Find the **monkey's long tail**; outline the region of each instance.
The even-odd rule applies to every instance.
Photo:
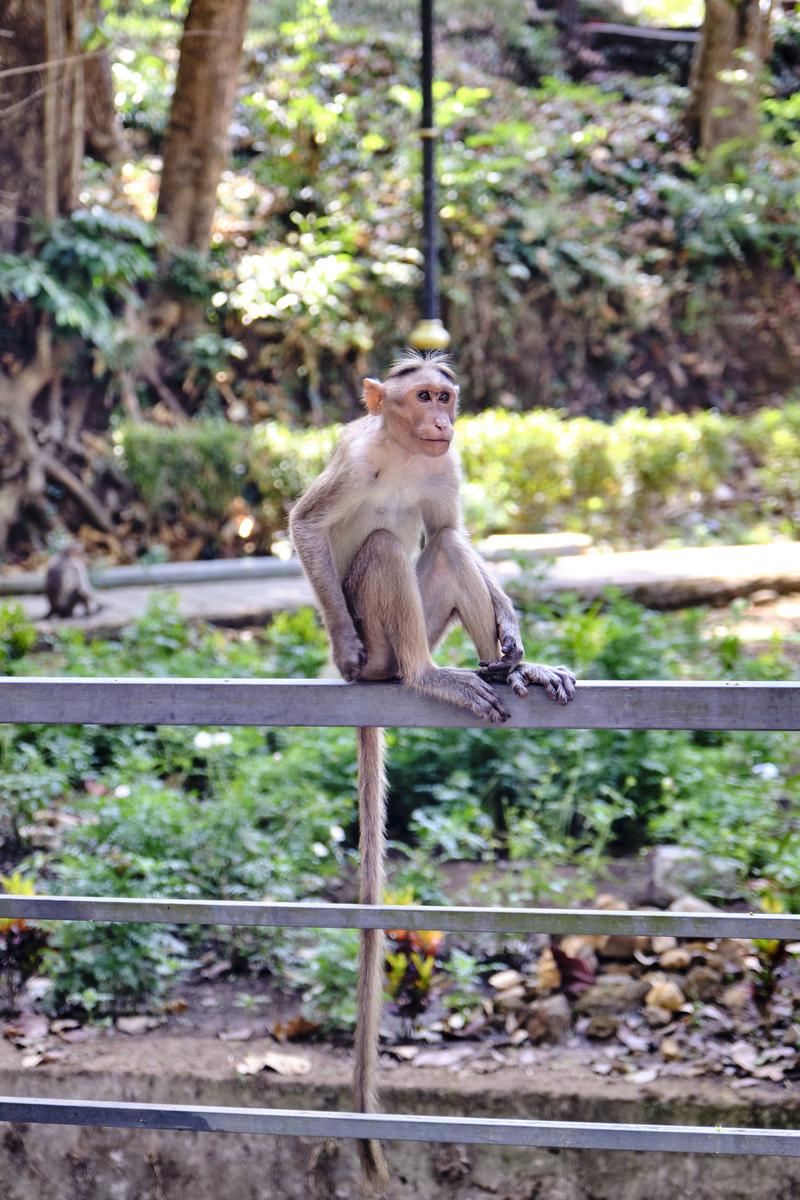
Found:
[[[361,904],[380,904],[383,900],[386,781],[384,767],[384,734],[381,728],[358,728],[359,814],[360,900]],[[384,934],[380,929],[364,929],[360,936],[357,993],[357,1023],[355,1035],[354,1095],[356,1110],[367,1113],[378,1111],[377,1083],[379,1026],[384,982]],[[383,1191],[390,1181],[381,1143],[374,1138],[356,1143],[366,1183],[373,1193]]]

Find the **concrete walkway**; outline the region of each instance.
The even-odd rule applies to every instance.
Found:
[[[800,543],[779,543],[770,545],[587,554],[560,557],[535,571],[525,571],[514,561],[493,562],[492,569],[514,597],[527,595],[569,592],[591,600],[611,586],[653,608],[676,608],[695,604],[722,603],[737,596],[747,596],[765,590],[779,594],[800,593]],[[278,611],[294,610],[313,603],[312,591],[298,569],[296,574],[277,577],[108,588],[98,593],[104,608],[88,618],[77,617],[67,621],[44,621],[47,602],[42,596],[15,596],[43,633],[72,625],[96,633],[114,633],[142,615],[152,594],[160,592],[177,593],[180,612],[189,620],[201,620],[228,626],[258,625]]]

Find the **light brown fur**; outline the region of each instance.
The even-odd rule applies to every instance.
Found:
[[[491,682],[508,683],[522,697],[530,684],[541,684],[550,698],[566,704],[573,696],[575,679],[566,668],[525,664],[518,622],[510,600],[488,573],[463,529],[459,497],[460,469],[451,445],[459,391],[446,355],[406,353],[392,366],[384,381],[364,380],[364,402],[369,415],[347,426],[329,464],[293,508],[290,530],[302,564],[315,591],[331,641],[334,661],[345,680],[400,679],[413,690],[465,709],[490,723],[502,723],[509,715]],[[361,903],[380,904],[383,886],[385,787],[381,730],[358,730]],[[361,935],[354,1085],[358,1111],[375,1111],[378,1030],[383,980],[383,941],[381,932],[366,930]],[[453,620],[460,620],[474,643],[481,663],[481,674],[437,667],[430,653]],[[365,1179],[373,1191],[384,1188],[389,1177],[378,1141],[359,1143]]]

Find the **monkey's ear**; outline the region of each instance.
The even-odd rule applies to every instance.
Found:
[[[362,399],[365,406],[371,414],[376,415],[380,412],[382,406],[384,389],[382,383],[372,378],[365,378],[363,381],[363,395]]]

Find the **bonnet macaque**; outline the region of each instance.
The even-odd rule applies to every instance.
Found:
[[[346,681],[400,680],[416,692],[459,707],[492,724],[501,724],[510,715],[491,683],[508,683],[517,696],[526,696],[530,685],[540,685],[550,699],[566,705],[574,694],[575,678],[567,668],[524,663],[518,620],[510,600],[487,571],[463,528],[459,495],[460,469],[451,445],[459,391],[448,357],[440,353],[421,354],[411,351],[397,360],[383,381],[365,379],[363,401],[369,414],[347,426],[328,465],[296,504],[291,515],[291,536],[316,597],[330,638],[334,662]],[[385,796],[382,730],[359,728],[360,903],[381,904],[383,891]],[[383,984],[383,936],[380,930],[362,930],[360,947],[354,1085],[357,1110],[377,1111],[376,1077],[379,1018]],[[460,671],[436,666],[430,654],[451,623],[458,618],[475,644],[481,671]],[[358,1145],[366,1180],[374,1192],[389,1180],[379,1141],[363,1141]]]
[[[77,606],[82,605],[86,614],[98,611],[101,606],[95,596],[89,580],[84,549],[80,543],[72,543],[54,557],[48,565],[45,580],[45,591],[50,607],[46,617],[56,616],[63,618],[71,617]]]

